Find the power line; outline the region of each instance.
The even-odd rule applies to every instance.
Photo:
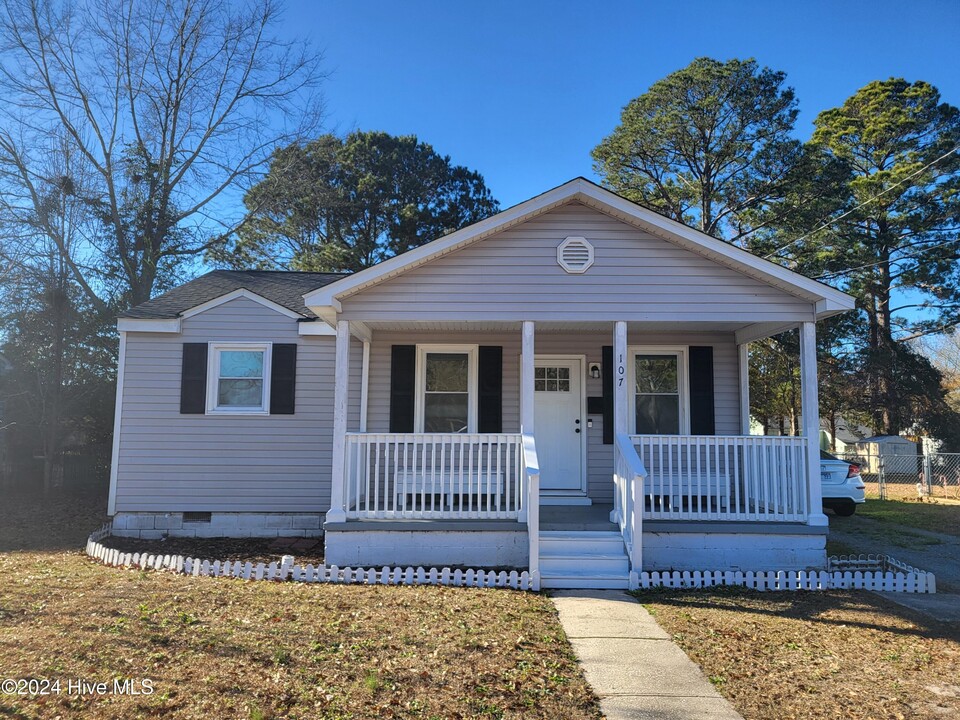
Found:
[[[889,192],[941,161],[960,150],[960,145],[957,145],[947,152],[913,173],[907,176],[888,188],[830,221],[823,224],[811,231],[789,242],[763,257],[769,259],[791,246],[796,244],[835,223],[859,209],[878,199],[885,194]]]
[[[924,253],[949,245],[958,241],[955,239],[951,239],[940,243],[919,249],[914,253],[884,261],[880,261],[857,266],[840,271],[825,274],[815,277],[816,280],[832,279],[838,277],[860,270],[881,265],[887,262],[892,263],[899,262],[903,260],[916,259]]]

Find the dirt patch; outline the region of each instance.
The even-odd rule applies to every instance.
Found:
[[[703,592],[642,592],[637,596],[667,632],[701,668],[721,694],[730,699],[747,720],[790,718],[794,720],[901,718],[943,718],[960,716],[960,698],[957,680],[960,675],[960,626],[937,622],[872,594],[835,592],[765,594],[738,590]]]
[[[77,553],[11,553],[0,556],[0,668],[4,677],[78,679],[112,683],[115,678],[152,681],[153,694],[22,697],[0,694],[0,716],[40,718],[115,718],[119,717],[230,718],[601,718],[599,707],[573,655],[548,598],[509,590],[431,587],[337,586],[182,577],[170,573],[106,568]]]
[[[169,537],[163,540],[143,540],[110,536],[101,541],[102,545],[127,553],[144,553],[160,555],[181,555],[198,559],[223,560],[257,563],[279,562],[284,555],[293,555],[297,564],[305,565],[310,563],[316,566],[323,563],[323,541],[319,538],[281,538],[257,539],[213,538],[209,539]]]

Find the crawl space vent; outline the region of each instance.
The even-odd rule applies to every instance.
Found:
[[[568,237],[557,248],[557,262],[567,273],[576,274],[581,274],[591,267],[594,261],[594,248],[584,237]]]

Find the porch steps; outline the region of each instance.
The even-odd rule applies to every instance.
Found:
[[[607,531],[541,531],[540,536],[540,564],[541,586],[548,588],[597,588],[624,589],[628,587],[629,565],[620,533]]]

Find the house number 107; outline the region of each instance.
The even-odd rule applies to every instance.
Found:
[[[623,355],[621,354],[618,356],[617,369],[618,387],[622,386],[624,382],[625,372],[625,368]]]

